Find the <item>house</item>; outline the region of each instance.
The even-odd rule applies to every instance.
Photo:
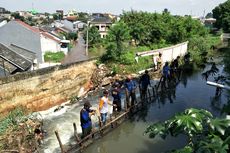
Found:
[[[5,8],[1,7],[0,8],[0,14],[6,13],[7,11]]]
[[[25,58],[8,47],[0,43],[0,65],[1,69],[5,71],[9,74],[13,74],[17,72],[27,71],[28,70],[32,67],[33,63],[29,60]]]
[[[78,16],[77,11],[73,9],[73,10],[68,11],[67,16],[66,14],[66,19],[70,21],[76,21]]]
[[[217,21],[216,20],[215,18],[206,18],[205,20],[204,18],[204,23],[206,27],[213,28],[213,24]]]
[[[65,29],[64,32],[68,33],[71,32],[76,32],[77,30],[74,25],[74,23],[67,20],[57,20],[53,22],[52,25],[54,27]]]
[[[26,50],[34,53],[36,57],[37,64],[38,68],[40,63],[41,65],[44,61],[44,56],[45,52],[49,51],[54,52],[63,51],[67,54],[68,48],[64,47],[63,49],[61,39],[47,32],[42,30],[37,27],[32,27],[25,23],[19,20],[12,20],[0,28],[0,34],[1,32],[0,39],[0,43],[4,44],[6,46],[11,46],[12,48],[12,45],[17,46]]]
[[[111,19],[110,19],[107,17],[97,17],[99,18],[94,18],[90,23],[89,21],[89,25],[90,27],[94,26],[98,29],[101,36],[101,38],[105,38],[105,37],[107,34],[108,30],[112,25]]]
[[[83,30],[86,25],[87,27],[87,24],[81,21],[77,21],[73,22],[74,27],[77,31],[82,30]]]

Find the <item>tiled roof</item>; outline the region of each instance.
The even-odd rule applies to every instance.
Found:
[[[7,61],[11,64],[20,69],[23,71],[24,71],[30,68],[32,64],[30,61],[21,56],[10,49],[4,45],[0,43],[0,57]]]
[[[40,32],[39,28],[33,27],[20,20],[15,20],[16,22],[28,29],[34,32],[39,34]]]
[[[43,36],[55,41],[59,43],[60,43],[60,39],[52,35],[47,32],[41,32],[41,33]]]

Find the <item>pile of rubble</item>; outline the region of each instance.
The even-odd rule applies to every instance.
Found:
[[[4,132],[4,134],[0,135],[0,152],[13,152],[26,153],[37,152],[38,150],[38,146],[41,144],[43,135],[41,127],[42,123],[43,122],[39,119],[31,118],[31,116],[27,117],[26,116],[23,120],[8,127],[7,131]]]

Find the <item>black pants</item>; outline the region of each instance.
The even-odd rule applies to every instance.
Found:
[[[126,98],[128,99],[126,99],[127,103],[127,107],[129,108],[129,107],[134,105],[136,100],[136,97],[135,92],[129,92]],[[131,106],[130,103],[130,97],[131,99]]]
[[[117,107],[117,111],[122,111],[121,110],[121,100],[119,99],[114,99],[113,104],[116,104],[116,107],[113,107],[113,112],[114,110],[115,112]]]
[[[82,138],[83,138],[90,134],[92,129],[92,126],[87,127],[89,128],[83,128],[82,126]]]

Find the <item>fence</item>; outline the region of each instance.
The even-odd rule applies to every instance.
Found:
[[[76,152],[82,152],[84,148],[85,148],[96,140],[102,137],[110,131],[116,128],[117,127],[127,119],[129,114],[134,114],[142,110],[143,106],[148,104],[152,102],[152,100],[156,99],[157,92],[156,88],[156,84],[154,87],[150,88],[147,89],[147,91],[146,95],[140,95],[140,99],[138,99],[139,102],[135,101],[137,102],[132,106],[128,108],[126,104],[125,111],[121,113],[115,114],[112,116],[110,116],[110,118],[106,124],[107,125],[102,126],[102,124],[100,118],[101,117],[97,117],[99,118],[98,122],[99,128],[91,132],[92,133],[82,139],[80,139],[80,135],[77,132],[76,124],[74,122],[73,125],[74,136],[76,141],[76,145],[71,147],[68,147],[62,144],[61,137],[58,132],[59,131],[55,131],[55,134],[59,143],[60,149],[61,149],[61,153]],[[139,85],[139,91],[141,94],[141,89]]]
[[[162,62],[165,63],[167,61],[173,61],[171,60],[176,59],[177,56],[182,56],[186,54],[187,53],[188,45],[188,41],[183,43],[182,43],[169,47],[167,47],[159,49],[153,50],[142,52],[137,52],[137,56],[136,58],[144,56],[158,56],[160,52],[162,55]]]

